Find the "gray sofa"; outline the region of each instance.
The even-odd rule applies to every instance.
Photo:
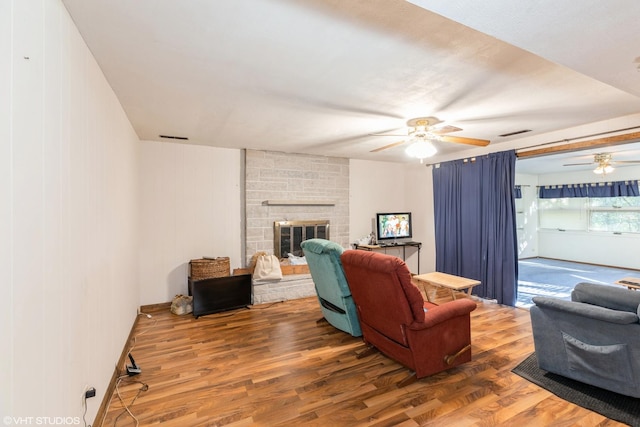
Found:
[[[570,301],[546,297],[534,297],[530,311],[536,355],[541,369],[605,389],[629,396],[640,397],[640,325],[639,320],[640,292],[612,286],[580,283],[573,289]]]

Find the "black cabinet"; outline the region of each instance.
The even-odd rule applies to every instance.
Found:
[[[246,307],[252,304],[252,285],[251,274],[195,280],[188,278],[188,289],[189,295],[193,296],[193,314],[196,318],[203,315],[239,308]]]

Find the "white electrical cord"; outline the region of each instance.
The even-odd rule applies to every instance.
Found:
[[[123,414],[127,413],[135,422],[136,427],[140,426],[139,425],[139,421],[135,415],[131,412],[130,408],[135,402],[139,396],[142,391],[147,391],[149,387],[147,384],[140,381],[135,381],[143,385],[138,391],[138,392],[128,406],[120,394],[119,385],[123,378],[128,378],[128,375],[124,375],[119,377],[118,377],[115,388],[118,397],[122,404],[124,409],[114,420],[113,426],[115,426],[118,420]]]
[[[86,419],[87,408],[86,395],[86,389],[82,397],[83,409],[84,409],[82,417],[84,424],[85,427],[91,427],[91,425],[88,425]]]

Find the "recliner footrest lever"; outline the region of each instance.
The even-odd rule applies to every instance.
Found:
[[[447,365],[450,365],[454,363],[457,358],[465,352],[470,350],[471,348],[471,344],[468,344],[456,353],[453,355],[445,355],[444,360]]]

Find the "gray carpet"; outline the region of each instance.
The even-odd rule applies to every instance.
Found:
[[[598,413],[608,418],[636,427],[640,427],[640,399],[622,395],[566,378],[543,370],[538,367],[535,352],[517,366],[511,371],[545,389],[564,400]]]
[[[542,258],[532,258],[519,260],[518,292],[516,306],[526,308],[533,304],[531,299],[536,295],[549,296],[569,300],[571,291],[577,283],[584,282],[620,286],[613,283],[617,280],[627,276],[640,277],[640,271],[577,263],[566,261]]]

